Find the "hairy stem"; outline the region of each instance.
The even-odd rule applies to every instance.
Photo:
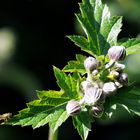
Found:
[[[55,132],[54,134],[53,132],[50,127],[49,130],[48,140],[57,140],[58,138],[58,128]]]

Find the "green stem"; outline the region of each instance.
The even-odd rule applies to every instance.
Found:
[[[55,132],[54,134],[52,130],[50,127],[49,130],[48,140],[57,140],[58,138],[58,128]]]

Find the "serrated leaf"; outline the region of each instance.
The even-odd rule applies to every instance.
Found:
[[[63,69],[64,72],[68,72],[73,73],[77,72],[82,74],[82,75],[86,73],[86,71],[84,67],[84,60],[87,58],[82,55],[78,54],[77,56],[76,54],[76,59],[78,60],[73,60],[68,62],[68,63]]]
[[[106,54],[108,49],[109,49],[110,46],[116,45],[117,41],[118,34],[120,33],[122,25],[122,17],[116,16],[111,16],[111,14],[107,5],[103,5],[101,1],[102,0],[96,1],[95,4],[95,9],[94,16],[95,14],[95,19],[99,25],[98,26],[99,29],[98,34],[100,45],[101,54]]]
[[[76,45],[81,48],[81,50],[85,51],[90,54],[93,55],[94,55],[90,48],[89,49],[90,46],[87,40],[84,36],[74,35],[72,36],[67,36],[70,40],[74,42],[75,44]]]
[[[91,124],[93,121],[93,117],[89,114],[86,112],[82,112],[81,114],[75,117],[73,117],[73,122],[74,126],[77,130],[82,139],[82,140],[86,140],[88,136],[88,134],[91,129]]]
[[[118,35],[121,30],[122,22],[122,17],[115,16],[111,16],[109,9],[107,5],[103,4],[101,0],[83,0],[81,4],[80,3],[80,8],[81,14],[76,14],[76,16],[78,20],[86,34],[87,38],[88,39],[84,38],[76,36],[71,37],[71,40],[76,44],[81,47],[81,49],[88,53],[92,55],[102,55],[102,54],[106,55],[107,51],[109,48],[109,47],[117,44],[117,39]]]
[[[105,103],[104,104],[104,112],[102,118],[103,119],[110,119],[113,115],[116,109],[116,104],[113,102],[112,101],[110,98],[107,98]]]
[[[28,108],[21,110],[18,115],[15,116],[9,120],[6,124],[17,125],[25,126],[32,125],[32,126],[34,129],[44,125],[48,123],[49,123],[53,131],[55,131],[69,116],[66,112],[66,105],[70,98],[58,97],[58,96],[56,97],[54,96],[55,92],[54,90],[52,94],[53,95],[51,98],[50,93],[51,91],[43,91],[41,96],[41,90],[39,93],[39,100],[37,100],[30,102],[27,104]],[[56,93],[57,96],[59,94],[57,90]],[[61,91],[60,92],[61,97],[63,95]],[[45,92],[46,95],[44,99],[44,92]],[[48,96],[47,98],[47,94],[48,92]],[[41,98],[42,96],[43,98]]]
[[[140,116],[140,105],[139,107],[140,101],[140,89],[138,88],[136,88],[132,86],[125,88],[121,88],[116,95],[116,97],[115,95],[112,99],[112,101],[117,103],[118,104],[122,105],[128,112],[132,112]]]
[[[39,99],[28,103],[27,106],[27,108],[20,111],[18,115],[16,115],[12,118],[6,122],[6,124],[17,125],[26,126],[31,125],[34,129],[44,125],[48,123],[53,131],[55,131],[69,116],[66,111],[66,106],[69,100],[74,99],[79,99],[79,83],[78,79],[74,78],[70,75],[67,75],[59,69],[55,67],[54,66],[54,70],[57,81],[59,86],[60,86],[61,90],[59,91],[49,90],[51,91],[37,91],[37,94]],[[77,56],[77,60],[79,60],[81,59],[80,55],[78,58]]]
[[[129,39],[126,41],[120,44],[121,45],[125,47],[126,47],[127,55],[139,53],[140,51],[140,39],[134,38],[133,39]]]
[[[83,0],[83,4],[82,2],[80,5],[81,16],[80,14],[77,14],[77,18],[78,20],[81,24],[87,36],[88,42],[89,42],[89,46],[88,46],[91,50],[93,53],[94,54],[98,55],[100,54],[100,50],[99,45],[97,32],[95,28],[94,22],[95,22],[93,11],[92,7],[89,1],[90,0]]]
[[[108,28],[107,30],[107,26],[106,24],[104,28],[103,26],[104,31],[103,29],[103,34],[101,31],[101,35],[104,35],[102,36],[106,39],[105,40],[107,39],[107,41],[104,41],[104,45],[103,45],[102,42],[104,40],[100,41],[101,43],[100,42],[100,47],[104,46],[103,50],[102,47],[101,49],[102,50],[102,54],[107,54],[107,52],[111,45],[112,46],[113,46],[117,44],[117,38],[119,33],[120,33],[122,25],[122,17],[113,16],[115,17],[111,17],[109,23],[105,23],[108,24]],[[108,33],[105,32],[108,30]]]
[[[55,98],[60,97],[64,94],[64,91],[60,91],[50,90],[48,91],[36,91],[39,98],[40,99],[44,99],[50,97],[54,98],[55,96]]]
[[[79,81],[74,79],[74,77],[73,79],[71,75],[69,75],[67,76],[64,72],[59,69],[55,67],[54,66],[54,70],[55,76],[57,80],[57,82],[61,89],[65,91],[63,95],[63,96],[68,97],[72,99],[78,98],[79,96]]]
[[[54,113],[52,118],[51,119],[49,123],[50,127],[53,131],[54,133],[60,125],[64,122],[66,121],[69,116],[66,111],[62,110],[64,109],[59,109],[58,111],[54,111],[56,112]]]

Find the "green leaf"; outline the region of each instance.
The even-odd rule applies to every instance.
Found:
[[[106,98],[106,100],[104,104],[104,112],[102,118],[103,119],[108,119],[112,118],[113,115],[116,110],[116,106],[118,106],[113,102],[112,101],[110,98]]]
[[[119,45],[121,45],[125,47],[126,47],[127,55],[139,53],[140,51],[140,39],[134,38],[133,39],[129,39],[123,43],[121,44]]]
[[[18,125],[25,126],[32,125],[32,126],[34,129],[44,125],[48,123],[50,124],[50,126],[53,130],[54,131],[69,117],[67,113],[66,112],[66,105],[70,98],[68,98],[60,97],[63,95],[61,91],[60,90],[60,94],[59,91],[43,91],[44,92],[39,91],[38,94],[40,99],[38,100],[36,100],[27,104],[28,108],[21,110],[18,115],[16,115],[5,123],[7,124],[14,125]],[[52,97],[50,96],[51,92],[52,92]],[[58,96],[55,96],[56,95]]]
[[[87,40],[84,36],[72,35],[74,36],[67,36],[70,40],[74,42],[75,44],[76,45],[82,49],[80,50],[82,50],[92,55],[94,55],[90,48],[89,49],[90,46]]]
[[[87,58],[82,55],[78,54],[77,56],[76,54],[76,59],[78,60],[69,61],[68,63],[63,69],[64,72],[68,72],[73,73],[77,72],[82,74],[82,75],[86,73],[84,66],[84,60]]]
[[[94,54],[98,55],[100,54],[100,50],[98,41],[98,37],[94,24],[94,20],[95,22],[94,17],[93,10],[91,4],[90,5],[89,0],[84,1],[84,0],[82,1],[84,2],[80,4],[80,7],[81,15],[79,14],[76,15],[77,18],[85,32],[86,33],[89,44],[89,47]]]
[[[55,132],[59,126],[61,126],[62,123],[66,121],[69,116],[68,116],[67,112],[62,109],[60,109],[54,112],[56,113],[53,114],[53,118],[52,116],[51,119],[49,123],[50,123],[50,128]]]
[[[140,88],[131,86],[130,87],[122,88],[120,89],[116,95],[116,97],[115,95],[112,99],[113,102],[121,105],[129,112],[135,113],[136,114],[140,116],[140,105],[139,107],[140,101]]]
[[[88,136],[88,134],[91,129],[91,124],[93,121],[93,117],[89,114],[86,112],[82,112],[81,114],[75,117],[73,117],[73,123],[78,132],[82,139],[82,140],[86,140]]]
[[[77,99],[76,100],[80,97],[79,94],[79,84],[78,80],[74,77],[74,78],[70,75],[67,76],[66,74],[59,69],[55,67],[54,66],[54,70],[57,81],[61,89],[60,91],[52,91],[54,90],[46,91],[37,91],[37,94],[39,99],[28,103],[27,106],[28,108],[21,110],[18,115],[15,116],[7,122],[6,123],[6,124],[17,125],[25,126],[32,125],[32,126],[34,129],[44,125],[48,123],[53,131],[55,131],[69,116],[66,111],[66,106],[69,100],[73,99]],[[79,56],[77,60],[81,58]]]
[[[67,76],[64,72],[59,69],[55,67],[54,66],[54,71],[57,81],[58,84],[60,88],[64,91],[65,91],[63,96],[68,97],[72,99],[78,98],[79,96],[79,81],[74,79],[74,77],[73,79],[71,75],[69,75]]]
[[[96,24],[96,28],[98,31],[98,33],[100,45],[101,54],[106,54],[108,49],[110,48],[110,46],[116,45],[117,41],[118,34],[120,33],[122,25],[122,17],[116,16],[111,16],[111,14],[107,5],[103,5],[101,1],[102,0],[96,1],[98,0],[91,0],[93,4],[94,2],[95,4],[95,10],[94,12]]]
[[[39,99],[44,99],[50,97],[55,98],[59,97],[57,98],[61,97],[64,93],[64,91],[60,91],[51,90],[47,91],[37,91],[37,96],[38,94]]]
[[[109,9],[107,5],[103,4],[101,0],[83,0],[81,4],[80,3],[80,8],[81,14],[76,14],[77,19],[81,25],[81,26],[85,32],[87,39],[85,37],[79,36],[70,36],[69,38],[84,51],[87,52],[92,55],[102,55],[102,54],[106,55],[108,49],[112,46],[117,44],[117,39],[118,35],[121,30],[122,22],[122,17],[115,16],[111,16]]]

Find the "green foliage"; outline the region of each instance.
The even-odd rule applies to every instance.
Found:
[[[102,119],[110,119],[114,113],[116,109],[117,104],[113,102],[112,101],[110,98],[107,98],[105,103],[104,106],[104,113],[102,117]]]
[[[55,131],[68,117],[68,116],[65,110],[66,105],[69,99],[68,97],[61,97],[61,95],[63,95],[61,91],[60,92],[60,96],[58,97],[52,97],[48,96],[47,98],[47,93],[51,93],[54,95],[55,95],[55,91],[46,91],[45,99],[41,98],[38,100],[36,100],[27,104],[28,108],[21,110],[18,115],[15,116],[7,122],[6,122],[7,124],[16,125],[26,126],[31,125],[34,129],[44,125],[48,123],[49,123],[50,127]],[[56,91],[56,95],[58,95],[58,91]],[[39,93],[42,97],[41,92],[39,92]],[[44,92],[43,93],[44,95]]]
[[[37,91],[37,93],[39,100],[36,100],[29,103],[27,105],[28,108],[24,109],[23,110],[19,112],[19,114],[15,116],[7,122],[6,121],[7,124],[16,125],[20,125],[25,126],[32,125],[33,128],[37,128],[46,124],[49,123],[49,124],[53,131],[55,131],[69,116],[66,111],[66,105],[69,100],[74,99],[78,99],[79,95],[79,83],[73,78],[70,75],[68,76],[59,69],[55,67],[54,66],[54,70],[58,85],[61,87],[61,91]]]
[[[112,102],[119,104],[127,110],[128,112],[133,113],[140,116],[140,105],[139,107],[140,101],[140,88],[138,87],[131,86],[129,87],[123,88],[118,91],[118,94],[115,94],[117,95],[113,97]]]
[[[116,45],[117,41],[117,37],[119,33],[121,30],[122,22],[122,18],[117,16],[111,16],[110,12],[107,6],[108,5],[102,4],[101,0],[82,0],[84,1],[80,4],[80,8],[81,14],[76,14],[76,16],[87,37],[87,38],[80,36],[69,36],[70,39],[83,50],[94,56],[95,55],[99,55],[106,54],[109,47],[113,45]]]
[[[54,66],[54,70],[58,85],[60,86],[61,90],[64,90],[65,92],[64,96],[66,96],[72,99],[78,98],[79,96],[79,84],[78,80],[75,80],[74,77],[73,79],[71,75],[68,76],[63,72],[59,69],[55,67]]]
[[[117,104],[118,105],[124,108],[127,112],[131,114],[135,114],[139,116],[140,116],[140,106],[139,108],[140,100],[140,88],[135,86],[128,86],[130,87],[125,87],[118,90],[117,94],[115,96],[111,96],[113,97],[107,99],[104,105],[105,109],[104,116],[103,114],[102,119],[107,119],[112,117],[112,116],[115,112],[117,108]]]
[[[83,140],[86,140],[89,132],[91,129],[91,124],[93,121],[93,117],[92,119],[91,115],[86,112],[82,112],[81,114],[75,117],[73,117],[73,123],[79,134]]]
[[[58,86],[60,87],[60,91],[48,90],[50,91],[36,91],[39,99],[28,103],[27,108],[20,111],[18,115],[13,116],[12,118],[5,122],[5,124],[26,126],[31,125],[34,129],[42,126],[48,123],[51,129],[55,132],[58,127],[64,122],[66,121],[69,116],[66,111],[66,106],[69,100],[80,100],[81,96],[80,83],[86,78],[85,75],[86,72],[84,66],[85,56],[78,54],[76,56],[76,60],[69,61],[67,65],[61,70],[55,67],[54,68],[54,72],[57,82]],[[77,35],[69,36],[67,37],[73,42],[84,51],[89,54],[99,59],[103,64],[104,66],[108,59],[107,59],[106,55],[109,48],[114,45],[122,45],[126,47],[127,51],[127,55],[139,52],[140,50],[140,39],[130,39],[118,41],[117,40],[118,35],[121,30],[122,22],[122,17],[112,16],[107,5],[102,3],[101,0],[82,0],[82,3],[80,3],[80,8],[81,14],[75,14],[81,26],[85,32],[86,37]],[[140,99],[140,88],[131,86],[127,87],[124,87],[118,90],[117,94],[111,97],[107,97],[104,106],[105,109],[102,118],[103,119],[111,118],[117,108],[117,105],[120,105],[130,113],[136,114],[140,116],[140,109],[139,105]],[[91,124],[94,120],[92,116],[90,111],[84,106],[84,110],[78,115],[73,117],[73,123],[79,134],[83,140],[87,139],[89,131],[91,130]],[[106,75],[108,75],[108,71],[104,69],[104,73],[100,72],[99,76],[101,81],[106,81]],[[102,65],[101,68],[98,70],[102,70]]]
[[[68,72],[73,73],[77,72],[83,74],[81,75],[85,74],[86,70],[85,72],[84,64],[84,60],[87,58],[82,55],[78,54],[77,56],[76,54],[76,61],[70,61],[69,60],[68,65],[66,65],[63,69],[64,72]]]
[[[121,45],[126,47],[127,49],[126,48],[127,52],[127,55],[138,53],[140,50],[140,39],[134,38],[133,39],[129,39],[122,43],[120,43]]]

